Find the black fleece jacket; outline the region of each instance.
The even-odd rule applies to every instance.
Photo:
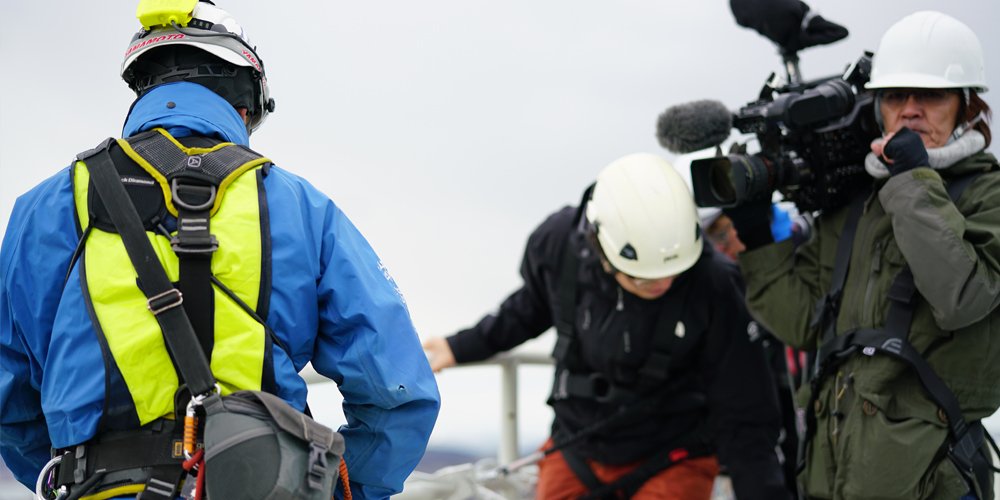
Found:
[[[568,206],[550,217],[530,236],[521,268],[524,286],[505,300],[497,313],[483,318],[478,324],[447,339],[458,363],[482,360],[534,338],[553,326],[559,315],[560,275],[568,244],[580,255],[575,316],[576,343],[585,371],[601,373],[622,386],[636,383],[638,369],[646,359],[659,311],[673,301],[685,301],[681,319],[686,340],[675,353],[670,379],[679,392],[697,392],[706,396],[705,407],[678,414],[670,411],[669,397],[654,411],[626,418],[600,430],[573,449],[585,457],[606,464],[620,464],[646,458],[688,434],[701,423],[707,423],[720,460],[731,475],[738,498],[742,500],[789,498],[775,451],[780,422],[776,391],[759,341],[757,327],[745,309],[742,280],[737,268],[707,244],[696,264],[676,279],[670,291],[658,299],[646,300],[622,290],[612,275],[606,273],[578,227],[581,212]],[[570,435],[620,410],[619,406],[573,397],[549,402],[556,412],[552,430],[554,436]],[[680,296],[685,280],[692,280],[685,298]]]

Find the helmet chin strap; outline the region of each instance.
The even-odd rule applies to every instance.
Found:
[[[878,91],[875,93],[874,108],[875,119],[883,136],[885,135],[885,130],[883,117],[881,111],[881,98]]]
[[[956,127],[949,139],[948,144],[959,138],[974,127],[980,122],[984,120],[985,116],[983,112],[980,112],[974,119],[961,126]]]

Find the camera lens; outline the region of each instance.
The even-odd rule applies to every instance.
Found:
[[[721,157],[712,162],[709,171],[709,176],[711,191],[716,200],[722,203],[727,204],[735,202],[737,196],[733,173],[732,164],[728,157]]]

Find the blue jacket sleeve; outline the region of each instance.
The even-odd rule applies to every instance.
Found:
[[[0,251],[0,455],[19,481],[33,491],[38,473],[49,458],[50,439],[42,409],[41,394],[43,367],[65,273],[77,240],[72,204],[72,186],[68,168],[64,169],[17,200]]]
[[[306,224],[310,226],[316,245],[300,250],[300,257],[319,260],[315,284],[319,311],[318,329],[310,360],[317,371],[335,381],[344,397],[344,410],[348,424],[340,429],[346,440],[345,460],[349,468],[353,497],[379,500],[401,491],[403,482],[422,457],[440,406],[437,385],[421,347],[402,294],[386,268],[365,239],[342,211],[324,195],[305,182],[275,168],[271,175],[287,176]],[[281,190],[274,181],[274,189],[268,188],[269,204],[280,203]],[[295,355],[296,366],[303,360]]]

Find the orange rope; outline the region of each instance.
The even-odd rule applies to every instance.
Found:
[[[339,468],[340,478],[343,485],[344,495],[344,500],[352,500],[352,498],[349,483],[348,471],[347,466],[345,461],[342,457],[341,459]]]

